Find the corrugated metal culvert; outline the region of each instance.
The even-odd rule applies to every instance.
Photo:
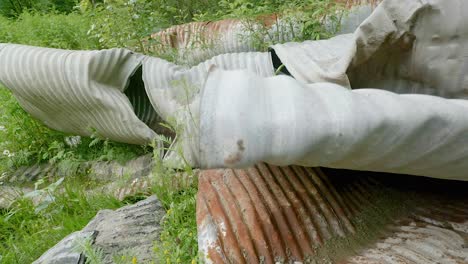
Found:
[[[226,169],[202,171],[199,177],[199,192],[197,200],[197,215],[199,247],[207,263],[291,263],[295,262],[316,263],[468,263],[468,198],[465,193],[466,183],[451,182],[415,177],[336,170],[325,170],[294,166],[282,167],[260,164],[247,169]]]
[[[354,233],[354,229],[348,218],[352,214],[341,198],[318,169],[305,168],[296,166],[290,167],[279,167],[262,164],[243,170],[211,170],[203,171],[199,177],[199,191],[197,203],[197,218],[199,233],[199,246],[203,253],[216,263],[256,263],[260,262],[271,263],[278,261],[298,261],[314,255],[315,249],[333,236],[343,236]]]

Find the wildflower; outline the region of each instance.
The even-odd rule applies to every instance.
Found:
[[[0,126],[0,131],[2,131],[6,130],[5,126]]]
[[[8,150],[4,150],[3,153],[3,155],[7,156],[10,155],[10,151]]]
[[[69,147],[73,147],[73,148],[78,146],[81,142],[81,137],[79,136],[72,136],[68,137],[65,137],[65,142]]]
[[[132,259],[132,264],[137,264],[137,258],[134,256]]]

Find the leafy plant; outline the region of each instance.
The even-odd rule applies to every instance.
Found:
[[[196,263],[198,259],[198,251],[196,221],[195,215],[196,209],[196,195],[198,190],[196,176],[195,172],[188,166],[182,171],[167,167],[163,163],[160,149],[153,142],[154,152],[154,160],[155,164],[153,174],[154,180],[153,191],[161,201],[167,212],[162,224],[163,228],[159,241],[155,241],[155,245],[154,249],[160,261],[167,263]]]
[[[37,190],[42,190],[46,194],[52,194],[54,198],[44,206],[40,203],[35,205],[30,198],[26,198],[15,201],[9,208],[0,210],[0,254],[2,257],[2,263],[31,263],[47,250],[67,235],[75,231],[80,230],[93,218],[100,209],[115,209],[125,205],[109,195],[98,193],[89,194],[85,190],[94,184],[82,178],[76,177],[70,177],[64,180],[59,180],[51,185],[40,188],[46,182],[39,182],[37,185]],[[28,195],[34,197],[35,195]]]
[[[139,146],[113,142],[106,139],[99,138],[95,135],[91,137],[82,137],[75,145],[71,144],[67,144],[67,139],[71,136],[66,134],[49,129],[25,112],[7,89],[0,88],[0,102],[4,102],[0,110],[0,172],[10,171],[19,167],[44,162],[48,162],[62,166],[73,166],[73,163],[90,160],[100,160],[104,161],[113,160],[123,162],[148,152],[146,146]]]

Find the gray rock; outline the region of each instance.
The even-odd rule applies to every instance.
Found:
[[[35,263],[40,264],[59,263],[76,264],[80,263],[81,259],[77,257],[79,253],[73,252],[73,242],[76,238],[91,234],[95,234],[92,241],[95,248],[101,250],[104,256],[103,263],[112,263],[113,257],[118,256],[136,257],[139,263],[145,263],[156,260],[152,249],[155,241],[159,241],[160,230],[160,223],[165,213],[165,211],[156,196],[152,196],[133,205],[129,205],[116,210],[101,210],[88,224],[82,231],[76,232],[64,239],[38,259]],[[53,262],[57,256],[66,261],[62,262]]]
[[[153,162],[151,153],[131,160],[123,164],[116,161],[93,161],[73,164],[69,166],[60,166],[49,164],[37,164],[30,167],[22,167],[16,170],[15,172],[7,174],[5,181],[10,184],[16,184],[36,181],[40,179],[52,179],[58,177],[65,177],[78,174],[82,175],[83,174],[94,180],[102,182],[111,182],[122,178],[134,179],[148,176],[151,174],[153,167]]]
[[[129,161],[123,165],[115,161],[105,162],[89,162],[89,168],[87,172],[88,177],[95,180],[103,182],[108,182],[113,181],[117,179],[126,179],[124,178],[133,179],[140,178],[148,176],[151,174],[153,167],[153,162],[152,155],[148,154]]]
[[[97,232],[92,231],[88,232],[79,231],[73,233],[69,235],[63,239],[56,245],[44,253],[40,258],[33,262],[33,264],[80,264],[85,263],[85,256],[79,252],[75,252],[75,241],[89,239],[93,240]]]
[[[34,189],[20,187],[0,185],[0,208],[9,208],[12,203],[18,199],[20,199],[24,194],[29,192],[33,190]]]

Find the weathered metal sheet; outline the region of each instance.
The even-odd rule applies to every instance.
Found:
[[[347,263],[362,264],[373,263],[409,263],[413,264],[432,263],[448,263],[459,264],[468,263],[468,250],[467,246],[468,240],[468,200],[440,202],[425,197],[420,200],[424,204],[416,208],[411,216],[399,220],[390,228],[391,234],[376,243],[356,256],[352,256],[345,261]]]
[[[378,89],[363,89],[351,90],[329,83],[304,84],[288,76],[278,76],[263,78],[244,71],[229,71],[213,70],[209,75],[201,94],[200,119],[199,163],[201,168],[219,168],[223,167],[240,168],[263,162],[280,166],[287,165],[318,166],[334,168],[386,172],[460,180],[467,180],[468,161],[468,100],[447,99],[433,96],[413,94],[397,94]]]
[[[146,57],[143,63],[143,78],[145,85],[146,91],[154,108],[160,116],[177,130],[177,141],[165,157],[166,165],[172,167],[179,167],[186,161],[191,165],[196,167],[198,163],[198,151],[197,144],[199,132],[199,128],[198,124],[199,120],[200,92],[208,75],[210,70],[214,67],[221,69],[244,69],[256,75],[265,77],[274,75],[274,70],[270,55],[268,53],[256,52],[247,52],[245,53],[233,53],[216,56],[196,66],[190,68],[177,65],[155,57]],[[183,160],[180,158],[183,154]]]
[[[462,0],[452,1],[420,1],[384,0],[375,10],[352,34],[319,41],[306,41],[302,43],[290,43],[273,45],[275,60],[281,61],[292,76],[305,83],[330,82],[354,88],[379,88],[400,93],[416,93],[429,94],[452,98],[467,98],[467,83],[464,54],[468,46],[468,18],[462,14],[460,10],[468,10],[468,3]]]
[[[274,75],[273,66],[269,54],[260,52],[248,52],[244,53],[233,53],[216,56],[204,62],[192,67],[186,67],[174,64],[162,59],[154,57],[145,57],[142,63],[143,67],[143,79],[149,99],[159,115],[165,120],[176,118],[178,114],[181,114],[181,110],[188,107],[193,110],[194,115],[198,112],[195,106],[191,106],[199,103],[199,96],[196,96],[200,91],[208,75],[209,69],[214,66],[222,69],[229,70],[244,69],[256,75],[266,77]]]
[[[320,256],[328,263],[415,263],[419,264],[434,263],[468,263],[468,197],[465,192],[466,182],[453,182],[401,175],[383,175],[366,172],[334,170],[323,170],[296,166],[282,167],[261,164],[245,169],[223,169],[202,171],[199,177],[199,193],[197,199],[197,216],[199,249],[207,263],[294,263],[298,261],[305,263],[320,263]],[[364,212],[373,211],[384,212],[385,208],[375,206],[390,206],[391,201],[407,209],[401,212],[386,213],[380,217],[389,219],[378,229],[355,229],[352,223],[361,223]],[[323,255],[322,247],[331,246],[324,243],[336,237],[346,237],[346,241],[354,241],[364,233],[371,233],[372,240],[356,246],[351,242],[339,250],[346,253],[331,251],[340,256]],[[373,222],[384,223],[380,220],[369,220]],[[410,200],[402,202],[403,197]]]
[[[197,217],[199,244],[200,250],[208,263],[267,263],[301,261],[314,254],[315,250],[326,240],[334,236],[343,236],[354,233],[354,228],[349,221],[350,211],[334,188],[323,176],[319,170],[294,166],[286,167],[277,167],[264,164],[260,164],[254,167],[242,170],[223,169],[201,171],[199,178],[199,192],[197,200]]]
[[[461,235],[449,229],[430,225],[419,226],[417,222],[412,222],[407,225],[398,227],[396,232],[391,236],[381,241],[373,248],[365,250],[361,255],[350,258],[346,263],[362,264],[379,263],[398,263],[413,264],[446,263],[461,264],[468,263],[468,253],[466,249],[465,241]]]
[[[88,136],[96,132],[101,136],[117,141],[136,144],[144,144],[150,142],[156,133],[137,117],[129,100],[123,92],[128,88],[130,76],[135,72],[141,63],[142,57],[123,49],[117,49],[98,51],[70,51],[10,44],[1,44],[0,49],[0,82],[12,91],[22,107],[32,115],[42,121],[48,126],[54,129],[69,133]]]

